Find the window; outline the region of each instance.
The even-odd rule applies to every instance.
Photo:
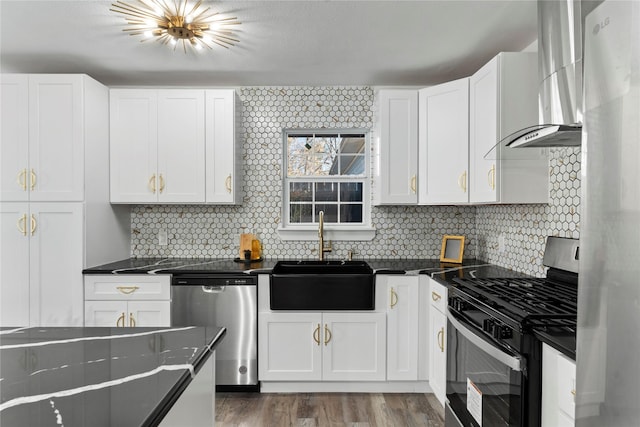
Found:
[[[320,130],[316,131],[302,130],[287,130],[284,134],[284,145],[285,157],[283,227],[292,231],[296,229],[303,230],[316,229],[320,211],[324,211],[324,220],[326,225],[338,229],[370,228],[369,199],[369,183],[368,134],[362,130]]]

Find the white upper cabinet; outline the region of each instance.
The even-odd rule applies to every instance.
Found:
[[[468,183],[469,155],[469,77],[420,90],[419,95],[419,204],[459,204],[468,203],[469,199]]]
[[[2,122],[1,141],[1,185],[0,199],[4,201],[82,201],[84,188],[84,158],[83,75],[22,75],[2,74],[0,122]]]
[[[381,205],[393,205],[414,204],[418,202],[417,186],[418,174],[418,92],[414,90],[385,90],[377,91],[375,103],[377,107],[375,128],[374,195],[374,204]]]
[[[525,148],[513,149],[497,144],[515,131],[538,123],[537,100],[537,55],[533,53],[500,53],[473,75],[470,79],[470,176],[469,188],[471,203],[547,203],[549,178],[548,163],[548,150],[539,148]]]
[[[231,204],[238,203],[240,199],[240,178],[238,125],[237,120],[239,104],[234,90],[170,89],[114,89],[110,91],[111,103],[111,203],[208,203]]]
[[[227,204],[235,204],[240,203],[241,195],[241,156],[240,125],[239,121],[240,113],[239,109],[240,103],[234,90],[230,89],[206,90],[206,203]]]
[[[204,123],[205,113],[204,90],[113,89],[110,93],[111,131],[111,203],[205,203],[205,146]]]

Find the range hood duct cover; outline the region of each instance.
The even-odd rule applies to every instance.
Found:
[[[526,147],[580,146],[581,142],[583,72],[582,71],[582,17],[580,0],[556,1],[538,0],[538,28],[539,124],[508,138],[506,145],[513,148]]]

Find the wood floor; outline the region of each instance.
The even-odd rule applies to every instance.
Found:
[[[444,412],[433,394],[333,393],[296,393],[290,394],[268,393],[216,393],[216,427],[246,426],[255,427],[315,426],[320,427],[326,426],[337,427],[343,426],[356,427],[400,427],[419,426],[442,427],[444,423]]]

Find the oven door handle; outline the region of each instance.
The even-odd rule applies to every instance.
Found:
[[[481,338],[461,323],[451,312],[447,311],[447,318],[452,325],[461,335],[479,348],[484,352],[515,371],[522,372],[524,368],[524,361],[522,357],[516,357],[502,351],[497,347]]]

